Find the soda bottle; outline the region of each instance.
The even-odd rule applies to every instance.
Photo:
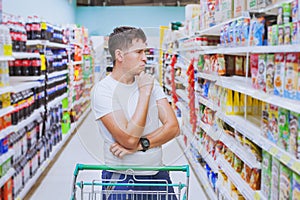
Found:
[[[14,70],[13,74],[16,76],[21,76],[22,74],[22,64],[23,64],[21,59],[16,59],[14,62]]]
[[[18,19],[17,24],[19,32],[20,47],[20,51],[22,52],[26,52],[26,47],[27,37],[27,33],[25,28],[25,24],[23,18],[19,16]]]
[[[43,17],[41,20],[41,39],[43,40],[47,40],[48,39],[47,30],[47,23],[45,19]]]
[[[22,75],[25,76],[29,76],[31,71],[30,67],[31,68],[32,68],[31,64],[31,60],[28,58],[24,58],[22,61],[22,66],[23,64],[22,69]]]
[[[33,74],[31,75],[36,76],[42,75],[41,74],[41,61],[39,57],[34,57],[31,62]]]
[[[41,29],[40,18],[39,20],[38,16],[34,16],[33,18],[33,22],[31,27],[32,35],[31,33],[32,39],[37,40],[41,39]]]
[[[25,27],[28,41],[29,40],[32,40],[32,27],[31,29],[33,21],[33,20],[31,16],[29,16],[28,15],[27,20]]]

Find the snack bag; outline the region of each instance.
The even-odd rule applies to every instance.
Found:
[[[278,96],[282,96],[283,94],[284,83],[285,67],[285,58],[284,53],[276,53],[275,56],[275,66],[274,83],[274,94]]]

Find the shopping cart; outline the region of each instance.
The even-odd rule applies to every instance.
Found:
[[[188,165],[178,166],[149,167],[139,166],[117,166],[97,165],[93,165],[77,164],[74,173],[73,187],[72,189],[71,200],[81,199],[98,200],[187,200],[188,198],[189,178],[190,174]],[[139,179],[133,174],[138,171],[165,171],[173,173],[178,172],[185,172],[186,176],[185,178],[185,183],[174,183],[170,184],[165,180],[144,180]],[[86,170],[104,170],[117,172],[121,172],[126,176],[122,179],[113,177],[108,180],[104,179],[98,180],[93,180],[90,182],[78,181],[77,176],[79,175],[79,171],[83,171]],[[121,190],[111,189],[119,186],[123,187],[125,186],[132,189]],[[168,187],[174,187],[174,193],[169,193]],[[142,187],[147,187],[147,190],[139,190],[134,188],[140,188]],[[154,190],[158,187],[165,189],[159,190]],[[127,175],[131,177],[130,179],[126,179]]]

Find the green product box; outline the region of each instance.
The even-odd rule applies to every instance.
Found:
[[[279,199],[279,185],[280,169],[280,161],[274,157],[272,157],[272,161],[271,178],[271,190],[270,199]]]
[[[288,151],[295,157],[299,156],[298,155],[298,150],[300,142],[300,114],[295,112],[290,112],[289,119],[289,135],[290,133],[289,142]]]
[[[271,44],[274,46],[278,45],[278,25],[276,24],[277,25],[272,25],[272,37]]]
[[[270,198],[271,188],[272,168],[272,157],[268,152],[263,150],[262,155],[263,155],[262,164],[262,169],[261,186],[261,190],[264,196],[268,199]]]
[[[283,108],[279,108],[278,113],[278,121],[279,135],[278,146],[282,148],[283,149],[288,150],[289,148],[289,140],[290,136],[289,131],[289,111]]]
[[[290,199],[291,194],[292,178],[292,172],[288,167],[283,164],[280,164],[280,182],[279,186],[280,190],[279,191],[279,199]]]
[[[274,54],[267,54],[266,72],[266,93],[271,94],[275,93],[274,92],[274,81],[275,65],[275,59]]]
[[[69,105],[68,98],[64,98],[62,101],[62,108],[64,109],[68,109]]]
[[[295,200],[296,199],[300,199],[300,175],[299,175],[295,173],[293,173],[292,184],[292,195],[291,199]]]

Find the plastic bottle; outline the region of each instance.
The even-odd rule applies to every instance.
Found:
[[[40,18],[39,20],[38,16],[34,16],[33,18],[33,22],[31,28],[31,36],[33,40],[37,40],[41,39],[41,29]]]
[[[32,40],[32,28],[33,18],[30,16],[28,16],[27,19],[25,26],[27,37],[28,40]]]
[[[41,39],[44,40],[48,40],[47,29],[47,23],[45,19],[43,17],[41,20]]]

